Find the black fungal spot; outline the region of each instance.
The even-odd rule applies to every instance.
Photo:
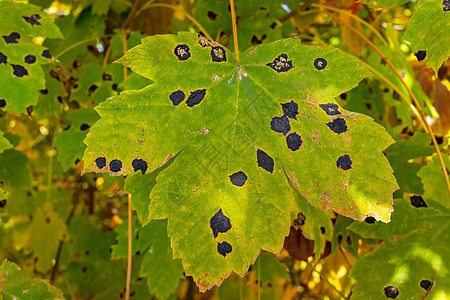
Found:
[[[422,50],[417,51],[415,54],[414,54],[418,60],[419,61],[421,61],[425,59],[426,57],[426,53],[427,55],[426,51]]]
[[[43,51],[41,55],[43,57],[50,59],[52,58],[49,50],[47,49]]]
[[[35,25],[39,25],[39,26],[41,25],[39,21],[42,17],[40,15],[36,14],[33,14],[29,17],[23,16],[22,18],[27,22],[32,25],[32,27]]]
[[[275,22],[271,24],[270,27],[271,29],[275,29],[275,28],[277,25],[277,23]]]
[[[189,46],[186,44],[179,44],[181,45],[177,45],[174,50],[174,54],[176,55],[179,60],[186,60],[190,58],[191,57],[190,50]]]
[[[80,126],[80,130],[83,131],[84,131],[90,128],[90,126],[88,124],[84,123]]]
[[[270,121],[271,129],[274,131],[278,133],[282,133],[285,135],[289,132],[291,128],[290,125],[288,118],[285,116],[281,116],[283,117],[276,117],[272,118],[271,123]]]
[[[317,58],[314,62],[314,67],[318,70],[320,71],[321,70],[325,69],[327,65],[327,60],[323,58]]]
[[[298,150],[301,146],[303,142],[301,138],[297,133],[293,132],[294,133],[289,134],[286,138],[287,145],[290,150],[294,151]]]
[[[244,172],[240,171],[238,171],[229,176],[230,180],[233,185],[238,186],[240,187],[244,185],[248,177],[247,176]]]
[[[322,234],[325,234],[326,230],[325,227],[321,226],[323,227],[320,227],[320,230]]]
[[[27,55],[24,59],[24,62],[30,64],[32,64],[36,62],[36,56],[29,54],[31,55]]]
[[[337,115],[341,113],[338,110],[338,105],[333,103],[328,103],[326,104],[320,104],[319,107],[323,109],[327,114],[328,115]]]
[[[76,159],[74,164],[77,165],[80,161],[80,159],[78,158]]]
[[[376,220],[374,217],[370,216],[367,216],[369,217],[366,217],[365,222],[369,224],[373,224],[377,221]]]
[[[118,92],[118,84],[114,83],[113,85],[112,83],[112,90],[114,90],[114,91]]]
[[[258,166],[262,168],[266,171],[272,173],[273,173],[274,167],[274,162],[273,158],[263,151],[259,149],[257,149],[257,160]]]
[[[340,244],[342,243],[342,236],[340,233],[337,237],[337,243]]]
[[[98,168],[101,169],[105,167],[106,165],[106,158],[104,157],[100,157],[96,159],[95,162]]]
[[[26,111],[29,116],[31,116],[31,115],[33,111],[33,105],[29,105],[31,106],[26,107]]]
[[[393,286],[388,286],[384,288],[384,293],[387,298],[390,298],[395,299],[399,294],[398,288]]]
[[[0,208],[4,208],[6,206],[7,200],[5,199],[3,200],[1,200],[0,203]]]
[[[213,62],[226,62],[227,60],[226,56],[226,52],[223,47],[218,46],[214,47],[213,45],[210,54]]]
[[[107,73],[103,73],[102,76],[102,80],[105,81],[112,81],[112,75]]]
[[[298,115],[298,105],[296,102],[292,101],[289,102],[281,104],[283,111],[284,115],[285,115],[290,118],[296,119],[296,115]]]
[[[202,47],[206,47],[211,45],[211,40],[207,39],[207,38],[200,34],[198,34],[199,45]]]
[[[217,18],[218,14],[212,11],[208,11],[207,14],[209,21],[213,21]]]
[[[185,93],[183,91],[179,90],[178,91],[172,92],[169,96],[170,101],[171,101],[174,106],[178,106],[185,98]]]
[[[351,235],[347,235],[346,242],[350,247],[352,244],[352,240],[350,236]]]
[[[348,128],[347,129],[346,121],[342,118],[338,118],[325,124],[334,132],[340,134],[346,132]]]
[[[17,77],[29,76],[27,69],[24,67],[19,65],[13,64],[11,64],[11,66],[13,69],[13,75]]]
[[[1,52],[0,53],[0,64],[6,64],[7,62],[7,56],[5,55]]]
[[[393,99],[398,100],[400,100],[400,96],[397,92],[397,91],[394,90],[393,93]]]
[[[383,91],[383,93],[388,93],[390,91],[389,88],[384,88]]]
[[[303,213],[298,213],[297,218],[293,221],[295,222],[293,222],[295,226],[300,226],[305,224],[306,217],[305,216]]]
[[[351,169],[352,161],[349,155],[344,155],[340,157],[339,157],[337,161],[336,162],[337,167],[343,170],[347,170]]]
[[[442,7],[443,5],[443,9],[444,13],[446,11],[450,11],[450,0],[443,0]]]
[[[431,281],[427,280],[421,280],[420,285],[420,287],[427,291],[428,291],[428,290],[431,286],[432,285]]]
[[[380,62],[381,65],[386,65],[386,61],[382,58]]]
[[[190,95],[187,100],[186,103],[188,107],[192,107],[199,104],[204,98],[206,94],[206,89],[200,89],[202,90],[197,90],[190,93]]]
[[[422,196],[416,195],[412,195],[414,196],[410,196],[410,199],[411,205],[417,208],[421,208],[422,207],[427,208],[428,206],[424,200]]]
[[[210,228],[212,229],[214,238],[217,238],[219,232],[220,233],[224,233],[226,232],[232,228],[229,218],[223,214],[222,209],[218,209],[220,210],[210,219]]]
[[[232,246],[227,242],[225,241],[221,243],[218,243],[217,249],[218,253],[224,256],[225,257],[230,253],[232,252]]]
[[[0,99],[0,108],[4,108],[6,106],[6,102],[5,99]]]
[[[10,35],[6,36],[4,35],[2,36],[6,43],[9,44],[17,44],[19,39],[21,38],[20,34],[16,32],[12,32]]]
[[[278,73],[282,72],[286,72],[290,70],[294,67],[291,59],[288,62],[288,55],[283,53],[281,54],[271,62],[265,65],[275,70]]]
[[[90,86],[88,90],[88,93],[90,97],[98,88],[98,86],[94,84]]]
[[[141,159],[134,159],[132,162],[132,166],[135,172],[138,172],[136,171],[141,170],[142,174],[145,174],[147,170],[148,167],[147,162]]]
[[[368,102],[367,102],[365,103],[364,103],[367,109],[370,111],[372,110],[372,104]]]
[[[265,34],[260,38],[262,39],[257,39],[259,38],[255,35],[252,35],[251,42],[252,45],[257,45],[262,44],[265,39],[267,38],[267,35]]]
[[[122,162],[120,160],[116,159],[115,159],[111,161],[109,165],[110,166],[110,170],[113,172],[119,172],[121,170],[122,166]]]

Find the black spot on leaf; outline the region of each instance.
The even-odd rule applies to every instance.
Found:
[[[351,169],[352,161],[349,155],[344,155],[340,157],[339,157],[337,161],[336,162],[337,167],[343,170],[347,170]]]
[[[39,92],[43,95],[47,95],[49,91],[47,90],[49,89],[42,89],[44,90],[39,90]]]
[[[106,165],[106,158],[104,157],[98,157],[95,161],[96,164],[99,169],[101,169],[105,167]]]
[[[443,10],[444,12],[449,11],[450,11],[450,0],[443,0],[442,7],[443,5]]]
[[[11,64],[11,66],[13,69],[13,75],[17,77],[29,76],[27,69],[24,67],[19,65],[13,64]]]
[[[0,99],[0,108],[4,108],[6,106],[6,102],[5,99]]]
[[[419,61],[421,61],[425,59],[426,57],[426,53],[427,55],[426,51],[422,50],[417,51],[415,54],[414,54],[418,60]]]
[[[386,65],[386,61],[382,58],[380,62],[381,65]]]
[[[393,93],[393,99],[398,100],[400,100],[400,96],[397,92],[397,91],[394,90]]]
[[[142,174],[145,174],[147,170],[148,167],[147,162],[141,159],[135,159],[132,161],[132,165],[135,172],[138,172],[136,171],[141,170]]]
[[[270,27],[271,29],[275,29],[275,28],[277,25],[277,23],[275,22],[271,24]]]
[[[98,86],[94,84],[93,84],[89,87],[88,92],[89,96],[91,96],[98,88]]]
[[[210,219],[210,228],[212,229],[214,238],[217,238],[219,232],[220,233],[224,233],[226,232],[232,228],[229,218],[223,214],[222,209],[218,209],[220,210]]]
[[[84,123],[80,126],[80,130],[83,131],[84,131],[90,128],[90,126],[88,124]]]
[[[255,34],[253,36],[252,34],[251,43],[253,45],[258,45],[263,43],[263,42],[267,37],[267,36],[265,33],[261,38],[260,40]]]
[[[410,199],[411,205],[417,208],[421,208],[422,207],[427,208],[428,206],[424,200],[422,196],[416,195],[412,195],[414,196],[410,196]]]
[[[428,290],[431,286],[432,285],[431,281],[427,280],[421,280],[420,285],[420,287],[427,291],[428,291]]]
[[[29,17],[23,16],[22,18],[27,22],[32,25],[32,27],[35,25],[39,25],[39,26],[41,25],[39,21],[42,17],[40,15],[36,14],[33,14]]]
[[[314,67],[318,70],[320,71],[321,70],[325,69],[327,65],[327,60],[323,58],[318,58],[316,59],[315,59],[314,63]]]
[[[242,171],[238,171],[229,176],[231,183],[236,186],[240,186],[239,187],[244,185],[247,179],[247,175],[243,172]]]
[[[230,253],[232,252],[232,246],[227,242],[225,241],[221,243],[218,243],[217,249],[218,253],[224,256],[225,257]]]
[[[341,244],[342,242],[342,236],[340,233],[337,237],[337,239],[336,239],[338,244]]]
[[[346,93],[342,93],[341,95],[340,93],[340,98],[344,100],[348,99],[347,98],[347,94]]]
[[[340,134],[346,132],[348,128],[347,129],[346,121],[342,118],[338,118],[330,122],[325,124],[334,132]]]
[[[47,49],[43,51],[41,55],[43,57],[50,59],[52,58],[49,50]]]
[[[209,21],[213,21],[217,18],[218,14],[212,11],[208,11],[207,14]]]
[[[352,240],[350,236],[351,235],[347,235],[346,239],[346,243],[350,246],[352,245]]]
[[[393,286],[388,286],[384,288],[384,292],[385,296],[389,299],[390,298],[395,299],[399,294],[398,288]]]
[[[200,34],[198,34],[199,45],[202,47],[206,47],[211,45],[211,40],[207,39],[207,38]]]
[[[31,106],[26,107],[26,111],[29,116],[31,116],[31,115],[33,111],[33,105],[29,105]]]
[[[7,200],[5,199],[3,200],[1,200],[0,203],[0,208],[4,208],[6,206]]]
[[[290,125],[288,118],[285,116],[281,116],[283,117],[276,117],[272,118],[271,123],[270,121],[271,129],[274,131],[278,133],[282,133],[285,135],[289,132],[291,128]]]
[[[263,151],[259,149],[257,149],[257,160],[258,166],[262,168],[266,171],[272,173],[273,173],[274,167],[274,162],[273,158]]]
[[[290,150],[294,151],[298,150],[301,146],[303,142],[301,139],[300,135],[296,134],[298,133],[292,132],[294,133],[289,134],[286,138],[287,145]]]
[[[341,113],[338,110],[338,105],[333,103],[328,103],[326,104],[320,104],[319,107],[323,109],[326,113],[328,115],[337,115]]]
[[[174,50],[174,54],[176,55],[179,60],[186,60],[190,58],[191,57],[190,50],[189,46],[186,44],[180,44],[182,45],[177,45]]]
[[[119,172],[121,170],[122,166],[122,162],[120,160],[116,159],[115,159],[111,161],[109,165],[110,166],[110,170],[113,172]]]
[[[278,73],[282,72],[286,72],[290,70],[294,67],[292,61],[293,60],[288,60],[288,55],[283,53],[281,54],[271,62],[265,65],[275,70]]]
[[[296,115],[298,115],[298,105],[296,102],[292,101],[289,102],[281,104],[283,111],[284,115],[285,115],[290,118],[296,119]]]
[[[35,56],[31,54],[29,55],[27,55],[24,59],[25,63],[32,64],[36,62],[36,56]]]
[[[218,46],[214,47],[215,46],[212,46],[211,53],[210,52],[211,56],[213,62],[226,62],[227,60],[226,56],[226,52],[223,47]]]
[[[80,159],[78,158],[76,159],[74,164],[77,165],[80,161]]]
[[[7,62],[7,56],[5,55],[1,52],[0,53],[0,64],[6,64]]]
[[[325,234],[326,230],[325,227],[321,226],[323,227],[320,227],[320,230],[322,234]]]
[[[102,76],[102,80],[105,81],[112,81],[112,75],[107,73],[103,73]]]
[[[188,107],[192,107],[199,104],[204,98],[206,94],[206,89],[200,89],[202,90],[197,90],[190,93],[190,95],[187,100],[186,103]]]
[[[2,36],[6,43],[9,44],[17,44],[19,39],[21,38],[20,34],[16,32],[12,32],[10,35],[6,36],[4,35]]]
[[[365,222],[369,224],[373,224],[377,221],[376,220],[374,217],[370,216],[367,216],[369,217],[366,217]]]
[[[303,213],[298,213],[297,217],[298,218],[294,219],[294,225],[296,226],[300,226],[305,224],[306,217],[305,216]]]
[[[118,85],[119,84],[116,83],[112,84],[111,88],[113,88],[111,89],[117,92],[118,92]]]
[[[172,92],[169,96],[170,101],[171,101],[174,106],[178,106],[184,99],[185,97],[185,93],[183,91],[179,90],[178,91]]]

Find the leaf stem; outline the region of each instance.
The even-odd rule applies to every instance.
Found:
[[[93,40],[96,40],[100,37],[95,36],[95,37],[88,38],[77,42],[64,49],[57,54],[55,55],[55,59],[57,59],[66,53],[78,46]],[[106,34],[101,37],[109,37],[113,36],[113,34]]]
[[[393,71],[407,91],[414,103],[414,104],[420,113],[424,122],[425,129],[430,135],[438,157],[443,172],[447,187],[448,194],[450,200],[450,182],[440,149],[433,132],[431,127],[426,120],[426,116],[421,107],[417,99],[399,73],[395,67],[390,61],[383,53],[380,49],[355,28],[346,22],[343,22],[343,24],[360,36],[360,37],[382,57]]]
[[[235,53],[235,57],[238,64],[239,66],[240,62],[239,55],[238,43],[237,28],[236,17],[234,0],[230,0],[230,6],[232,18],[233,36],[234,45]]]
[[[177,6],[161,3],[150,4],[148,3],[142,7],[136,14],[136,16],[140,14],[143,10],[153,7],[163,7],[172,9],[177,11],[181,11],[192,23],[196,25],[196,26],[208,39],[213,40],[212,38],[200,23],[181,7],[181,8]]]
[[[125,300],[129,300],[130,294],[131,277],[132,257],[132,211],[131,194],[128,194],[128,251],[127,270],[126,287],[126,291]]]

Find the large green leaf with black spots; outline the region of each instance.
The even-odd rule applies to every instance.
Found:
[[[51,56],[49,50],[33,41],[33,37],[54,38],[63,38],[57,26],[53,24],[53,19],[37,6],[21,3],[15,3],[7,1],[0,1],[0,88],[0,108],[7,108],[19,113],[25,113],[28,106],[36,104],[39,94],[39,90],[45,89],[45,77],[41,65],[51,62]]]
[[[61,290],[51,285],[44,280],[37,278],[32,278],[32,275],[25,272],[17,265],[5,259],[0,266],[0,299],[21,299],[25,300],[40,299],[65,299]]]
[[[450,249],[447,244],[450,239],[450,211],[441,205],[420,195],[410,195],[403,200],[396,200],[394,211],[391,224],[380,224],[374,221],[364,224],[353,223],[349,228],[365,236],[384,239],[381,245],[372,253],[357,261],[353,267],[350,275],[357,281],[352,294],[353,299],[446,299],[450,293],[450,282],[448,274],[450,257]]]
[[[414,14],[408,24],[404,37],[407,40],[411,42],[411,46],[414,51],[416,56],[419,61],[423,61],[426,65],[434,70],[437,75],[440,66],[450,55],[450,36],[448,32],[450,21],[450,0],[419,0]]]
[[[288,181],[316,208],[333,211],[363,221],[368,215],[388,223],[392,209],[392,192],[398,188],[392,171],[382,151],[394,142],[392,138],[369,117],[344,110],[335,103],[334,98],[357,85],[360,80],[370,74],[357,60],[342,54],[339,50],[301,45],[300,39],[288,39],[255,47],[243,54],[239,65],[232,53],[220,45],[192,33],[174,35],[151,36],[142,40],[142,44],[132,49],[118,61],[155,83],[139,91],[128,90],[100,104],[96,109],[101,118],[92,128],[85,141],[87,148],[83,157],[85,164],[84,172],[108,172],[112,175],[123,175],[138,171],[144,173],[153,171],[178,153],[171,165],[159,174],[150,196],[148,211],[149,219],[168,219],[168,231],[175,258],[182,258],[187,275],[192,275],[202,291],[220,283],[233,271],[243,275],[262,249],[279,254],[290,224],[290,213],[296,207]]]

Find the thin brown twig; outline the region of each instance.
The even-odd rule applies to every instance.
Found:
[[[238,45],[237,28],[236,16],[235,11],[235,7],[234,0],[230,0],[230,5],[232,18],[233,36],[234,45],[235,55],[236,60],[238,64],[240,64],[239,53]]]

